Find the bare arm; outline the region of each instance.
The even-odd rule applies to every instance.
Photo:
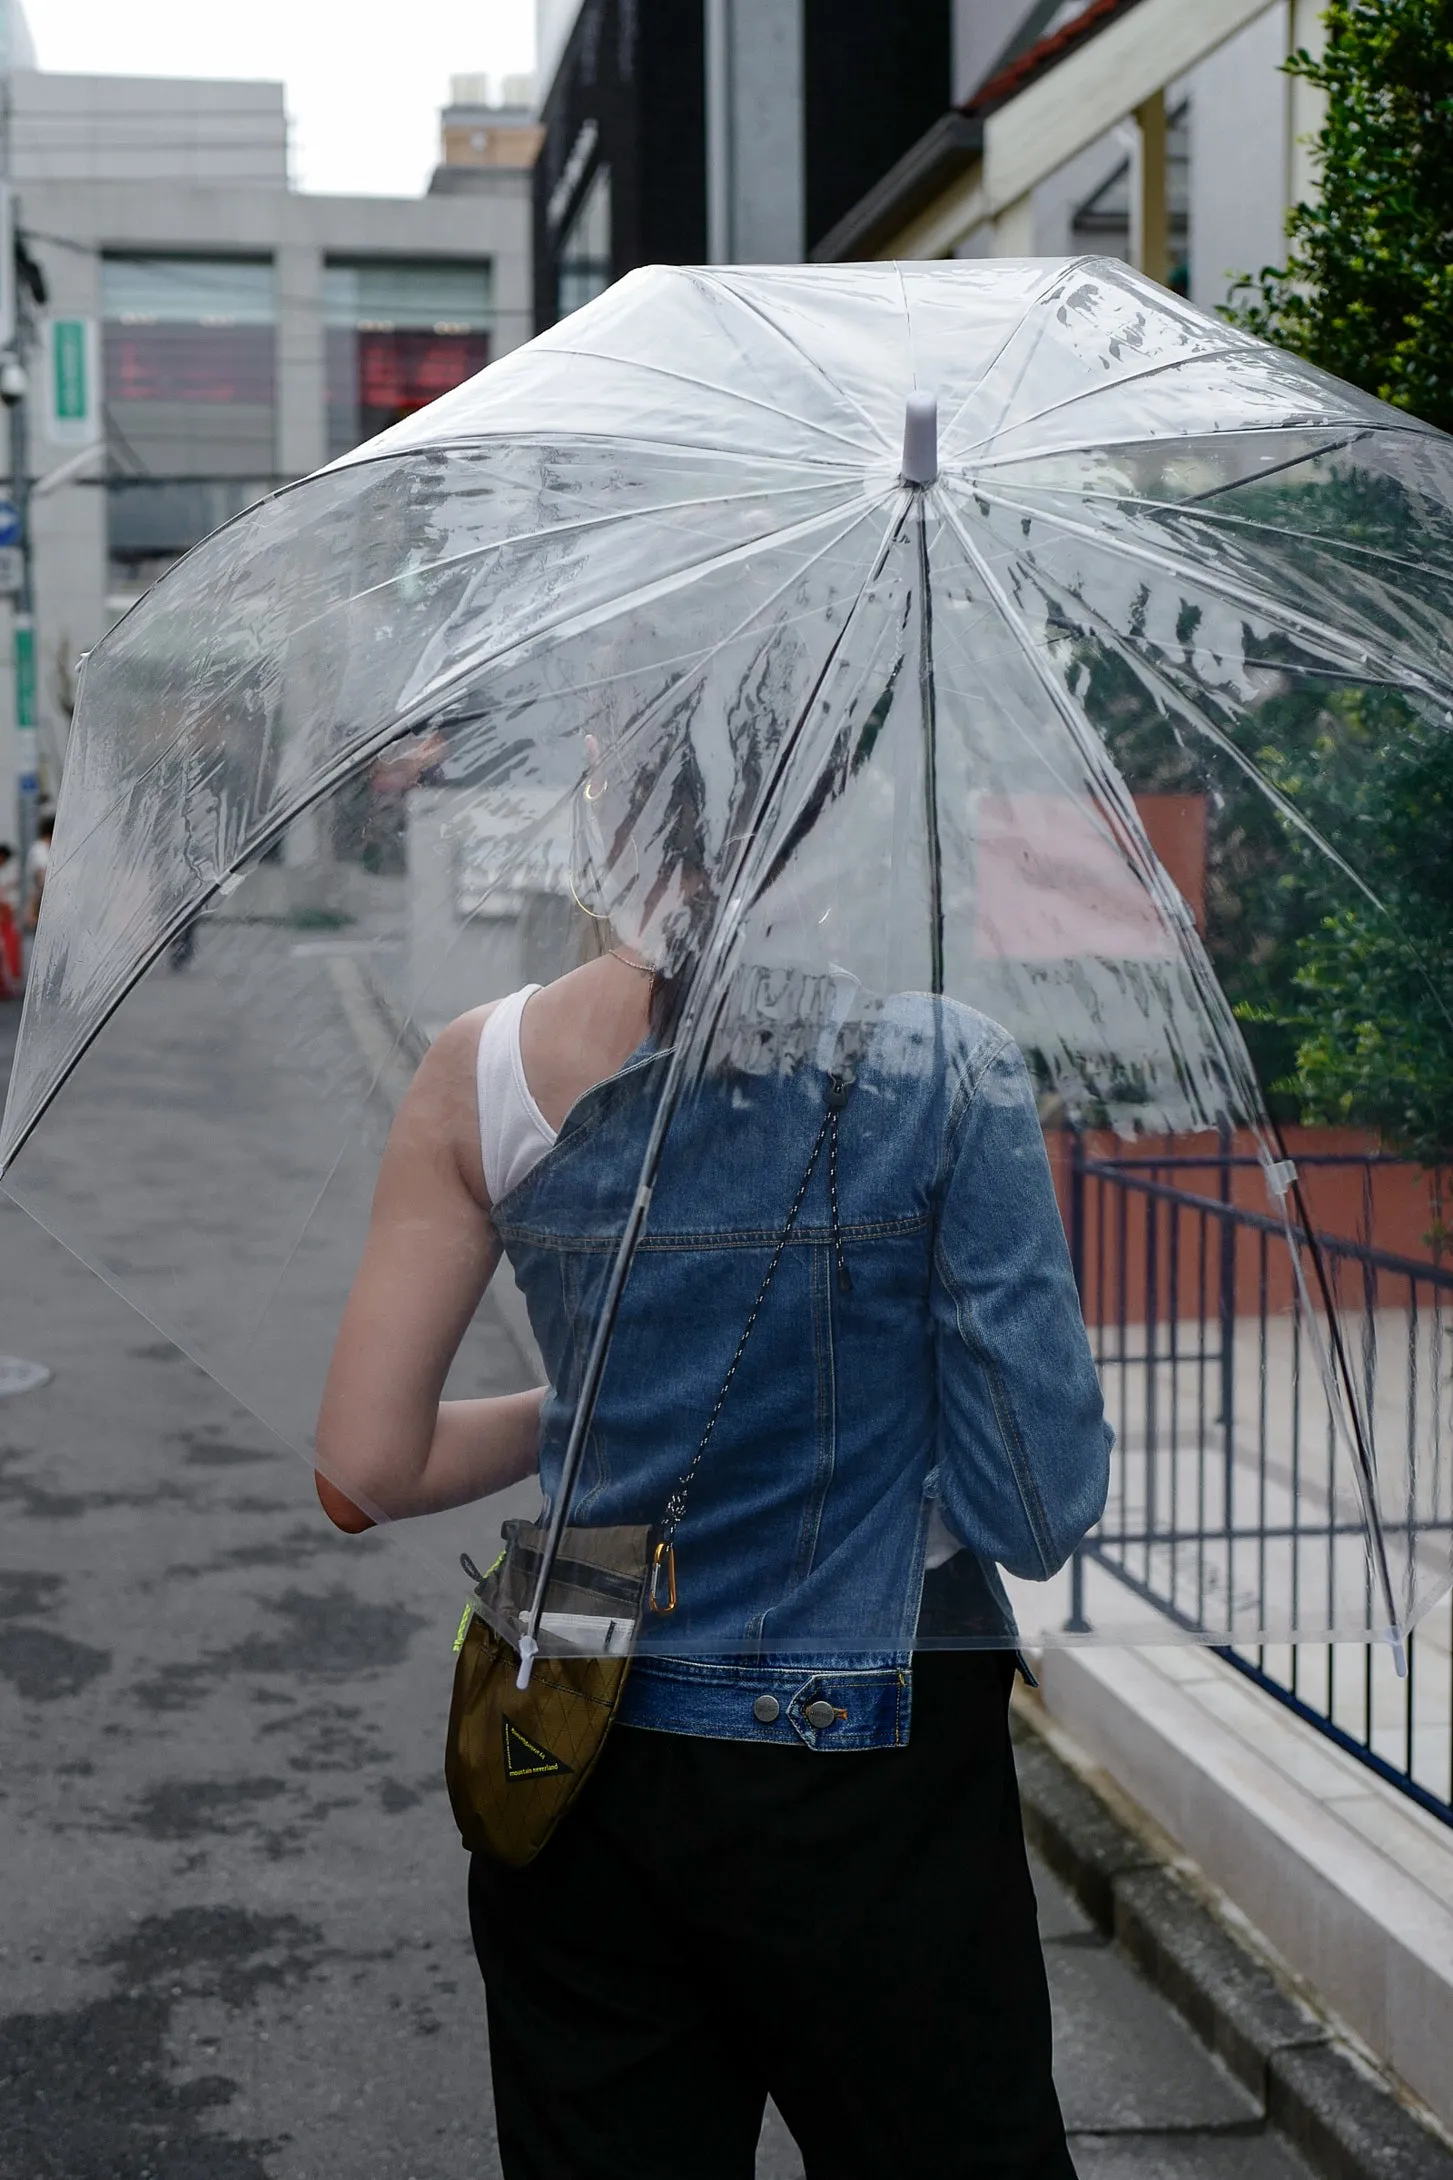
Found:
[[[316,1430],[319,1499],[335,1525],[353,1532],[371,1525],[365,1506],[390,1519],[436,1511],[482,1497],[532,1473],[537,1465],[539,1413],[545,1389],[491,1399],[440,1401],[450,1365],[495,1267],[499,1254],[479,1154],[474,1068],[482,1013],[452,1023],[427,1053],[398,1111],[380,1167],[367,1240],[335,1344]]]

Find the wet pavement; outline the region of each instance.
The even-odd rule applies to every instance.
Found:
[[[464,1913],[464,1867],[442,1791],[440,1755],[458,1604],[395,1540],[338,1538],[318,1516],[305,1466],[4,1197],[0,1197],[0,1351],[45,1362],[52,1380],[0,1407],[0,2180],[489,2180],[497,2174],[483,2008]],[[1250,2099],[1044,1873],[1037,1873],[1056,2013],[1061,2093],[1084,2180],[1293,2180],[1303,2169],[1264,2129]],[[470,1372],[479,1388],[524,1383],[525,1362],[503,1319],[487,1310],[474,1338]],[[758,2180],[788,2180],[802,2168],[779,2122],[768,2120]],[[145,1179],[118,1171],[109,1182],[116,1224],[148,1222]],[[7,1061],[18,1009],[0,1009],[0,1067]],[[202,1231],[185,1243],[201,1262],[212,1243]]]

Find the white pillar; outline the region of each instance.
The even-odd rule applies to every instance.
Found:
[[[706,0],[707,211],[708,255],[713,263],[799,262],[805,249],[803,150],[803,0]]]
[[[1311,156],[1311,141],[1323,127],[1326,111],[1326,95],[1299,77],[1287,77],[1287,155],[1286,202],[1289,208],[1299,203],[1314,203],[1320,191],[1320,178]],[[1302,49],[1319,59],[1326,49],[1326,29],[1322,17],[1324,0],[1291,0],[1288,9],[1288,52]]]
[[[322,253],[314,244],[288,240],[278,247],[275,258],[277,367],[275,424],[278,468],[285,477],[309,474],[327,459],[325,340],[322,313]]]

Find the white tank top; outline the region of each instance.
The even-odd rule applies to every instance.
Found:
[[[484,1177],[491,1203],[498,1203],[523,1181],[557,1141],[557,1132],[545,1121],[528,1086],[521,1059],[520,1022],[526,1001],[542,987],[531,983],[498,1002],[486,1020],[480,1036],[476,1065],[477,1107]]]

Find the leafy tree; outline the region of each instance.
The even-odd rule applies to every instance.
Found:
[[[1315,870],[1303,868],[1302,898],[1322,911],[1291,948],[1291,990],[1278,1008],[1281,1024],[1296,1039],[1292,1080],[1306,1119],[1366,1125],[1426,1165],[1445,1164],[1453,1153],[1453,775],[1453,741],[1443,721],[1429,719],[1389,692],[1362,690],[1335,699],[1342,737],[1377,747],[1377,763],[1340,778],[1347,792],[1340,831],[1360,848],[1358,872],[1382,905],[1342,883],[1321,858]],[[1289,766],[1282,782],[1294,791],[1300,783]]]
[[[1318,202],[1296,206],[1288,221],[1288,263],[1240,283],[1228,315],[1245,327],[1444,429],[1453,429],[1453,0],[1332,0],[1325,13],[1329,41],[1321,59],[1299,51],[1287,69],[1327,94],[1326,120],[1314,147],[1321,178]]]
[[[1303,690],[1265,708],[1259,768],[1341,848],[1382,908],[1294,841],[1273,886],[1251,903],[1262,946],[1229,979],[1259,1060],[1284,1059],[1277,1088],[1294,1097],[1305,1119],[1361,1124],[1430,1166],[1453,1161],[1453,742],[1448,723],[1393,690],[1368,688],[1317,695]],[[1327,94],[1326,120],[1315,145],[1321,196],[1291,213],[1287,263],[1239,284],[1232,320],[1441,428],[1453,430],[1453,0],[1330,0],[1324,56],[1294,55],[1287,68]],[[1382,509],[1348,504],[1345,485],[1323,496],[1328,516],[1355,536],[1396,549],[1398,528],[1414,511],[1393,488]],[[1406,525],[1427,552],[1433,536],[1425,516]]]

